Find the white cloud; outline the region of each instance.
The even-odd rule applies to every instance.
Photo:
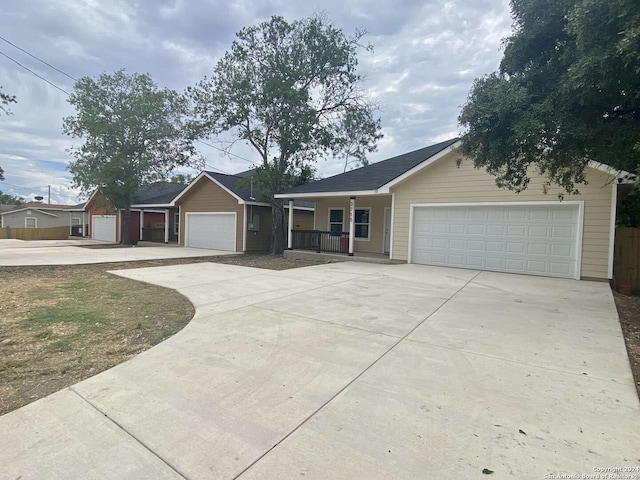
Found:
[[[62,2],[7,0],[3,5],[0,28],[4,37],[73,76],[95,75],[124,68],[131,72],[149,72],[159,85],[181,90],[208,74],[242,27],[254,24],[276,13],[291,20],[322,11],[349,34],[361,27],[369,32],[365,40],[374,46],[374,53],[362,51],[360,57],[361,70],[372,98],[383,106],[381,113],[385,137],[370,159],[375,162],[458,134],[457,116],[474,79],[496,69],[501,56],[500,42],[511,30],[508,0],[442,0],[383,2],[375,0],[333,0],[304,2],[279,0],[242,0],[231,2],[220,0],[160,0],[156,2],[81,0]],[[64,94],[0,56],[0,82],[4,92],[16,95],[19,103],[13,106],[13,117],[0,117],[0,164],[5,170],[6,182],[0,184],[0,189],[11,192],[9,183],[23,189],[21,195],[38,193],[43,186],[52,185],[52,199],[68,202],[74,194],[66,167],[70,159],[65,150],[77,141],[61,134],[62,118],[73,113]],[[1,41],[1,50],[67,91],[73,89],[73,81]],[[215,149],[199,144],[198,148],[207,156],[209,165],[233,174],[251,167],[251,163],[236,157],[224,157]],[[342,160],[319,161],[318,172],[324,176],[342,172]],[[237,142],[231,151],[251,161],[257,157],[247,145]]]

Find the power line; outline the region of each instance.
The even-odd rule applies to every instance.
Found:
[[[0,54],[18,65],[55,88],[61,91],[67,95],[68,97],[71,94],[60,87],[46,79],[27,67],[23,65],[19,62],[8,55],[1,51],[0,50]]]
[[[0,40],[2,40],[19,50],[25,53],[40,62],[44,64],[62,74],[75,81],[78,81],[78,79],[73,77],[70,75],[41,59],[24,49],[13,43],[0,35]]]
[[[203,144],[220,151],[228,155],[231,155],[243,160],[249,163],[254,164],[255,162],[239,155],[233,153],[209,143],[202,140],[197,140],[198,142]]]
[[[35,59],[55,70],[73,80],[78,82],[78,80],[65,72],[32,54],[26,50],[20,47],[1,36],[0,39],[11,45]],[[47,83],[68,95],[70,95],[68,92],[38,74],[11,57],[0,51],[0,55],[2,55]],[[220,151],[228,155],[232,155],[249,163],[254,164],[254,162],[241,156],[225,150],[202,140],[197,140],[198,142]],[[221,169],[205,163],[205,165],[214,170],[216,170],[224,174],[231,175],[231,174]],[[32,188],[40,188],[38,187],[20,187],[16,186],[14,187],[27,189]],[[47,188],[46,186],[41,188]]]
[[[204,165],[209,168],[217,171],[224,174],[228,175],[232,175],[230,173],[218,168],[211,165],[207,163],[204,164]]]

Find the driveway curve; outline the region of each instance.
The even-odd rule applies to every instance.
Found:
[[[173,337],[125,363],[0,418],[0,478],[200,479],[337,478],[389,479],[444,478],[495,478],[559,478],[563,475],[588,475],[605,468],[640,467],[640,409],[611,293],[607,284],[410,265],[375,265],[346,262],[276,272],[236,266],[206,263],[114,271],[125,277],[178,289],[194,303],[197,312],[190,324]]]
[[[111,247],[103,242],[85,239],[71,240],[57,240],[27,241],[12,239],[0,239],[0,266],[33,266],[90,264],[178,258],[229,255],[236,254],[233,252],[181,247],[173,245],[145,246],[127,248],[118,246]],[[88,246],[97,246],[105,248],[85,248]]]

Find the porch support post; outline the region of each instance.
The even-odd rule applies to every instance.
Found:
[[[350,197],[349,216],[349,246],[348,255],[353,257],[354,253],[355,226],[355,197]]]
[[[169,243],[169,209],[165,209],[165,214],[164,235],[164,243],[167,244]]]
[[[139,221],[139,241],[141,241],[143,240],[143,236],[144,216],[144,210],[142,209],[140,210]]]
[[[288,249],[291,250],[293,249],[293,234],[292,229],[293,231],[294,217],[294,199],[289,199],[288,204],[288,210],[289,208],[288,215]]]
[[[69,212],[69,236],[72,236],[72,218],[73,212]]]

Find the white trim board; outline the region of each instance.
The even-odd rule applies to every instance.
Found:
[[[609,245],[608,258],[608,266],[607,270],[609,279],[613,279],[614,256],[615,242],[616,221],[617,213],[617,199],[618,183],[613,181],[612,189],[610,219]]]
[[[43,209],[35,207],[26,207],[15,210],[7,211],[0,214],[1,215],[7,215],[24,211],[31,210],[36,211],[45,215],[48,215],[54,217],[59,217],[57,216],[59,215],[48,212]],[[66,210],[58,209],[60,210],[56,209],[54,210],[57,211],[63,212]]]
[[[390,188],[391,188],[407,179],[421,170],[434,163],[450,153],[461,145],[461,141],[459,139],[458,141],[440,151],[414,167],[384,185],[377,190],[380,194],[390,193]]]
[[[580,280],[581,276],[582,249],[583,237],[584,215],[584,201],[580,200],[572,201],[533,201],[511,202],[473,202],[451,203],[417,203],[409,205],[409,221],[408,240],[407,263],[412,264],[413,244],[414,214],[415,208],[425,207],[429,208],[446,207],[507,207],[511,206],[515,207],[544,206],[560,206],[569,205],[578,207],[578,218],[576,246],[576,259],[574,280]]]
[[[237,200],[239,204],[244,204],[245,202],[242,198],[229,189],[212,177],[205,171],[203,171],[185,188],[170,202],[170,206],[175,206],[176,202],[190,190],[204,177],[205,177],[218,186],[224,191],[230,195]]]
[[[295,193],[293,194],[275,194],[273,198],[285,199],[308,198],[313,197],[322,198],[326,197],[347,196],[345,197],[358,196],[377,195],[379,194],[378,190],[365,190],[361,191],[346,191],[324,192]]]

